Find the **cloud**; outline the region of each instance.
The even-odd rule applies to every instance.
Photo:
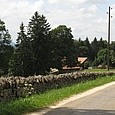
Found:
[[[48,3],[51,5],[55,5],[57,9],[58,8],[62,8],[61,7],[63,8],[64,7],[73,8],[75,11],[76,8],[80,8],[83,4],[86,4],[84,3],[88,0],[76,0],[78,1],[74,0],[48,0]],[[62,6],[63,6],[63,7],[62,7]]]
[[[78,1],[74,0],[49,0],[47,1],[51,4],[62,4],[62,3],[66,4],[64,3],[69,4],[71,3],[74,4],[84,3],[88,0],[76,0]]]
[[[29,21],[30,17],[31,18],[35,11],[39,11],[39,12],[43,13],[44,5],[45,4],[43,0],[39,0],[33,3],[28,1],[29,0],[1,0],[0,3],[0,15],[1,19],[5,22],[7,27],[11,33],[12,38],[13,36],[13,41],[15,41],[17,37],[17,32],[19,31],[19,27],[22,21],[23,22],[24,22],[25,25],[27,25]]]
[[[98,5],[99,4],[107,4],[109,0],[86,0],[86,3],[91,4],[93,3]]]
[[[101,10],[104,8],[100,6],[103,5],[107,7],[107,0],[93,0],[93,2],[90,1],[92,0],[70,0],[62,0],[48,0],[49,2],[52,6],[55,5],[55,8],[51,11],[50,12],[47,16],[49,20],[53,26],[53,27],[57,27],[56,26],[63,23],[72,28],[73,34],[76,39],[80,37],[83,39],[84,39],[89,36],[90,41],[91,40],[95,37],[97,37],[99,40],[102,36],[104,40],[105,39],[107,38],[107,21],[106,10],[105,8],[105,13]],[[101,7],[102,9],[100,9]]]
[[[35,2],[33,6],[34,10],[35,11],[33,12],[38,11],[42,12],[45,6],[45,2],[42,0],[38,0],[40,1]]]
[[[5,22],[8,29],[9,29],[12,36],[13,41],[15,41],[17,37],[17,32],[19,32],[19,27],[22,21],[26,25],[28,24],[29,20],[33,16],[35,11],[38,11],[40,15],[43,14],[51,25],[52,29],[55,28],[60,25],[64,24],[72,28],[74,38],[76,38],[76,39],[80,37],[82,38],[91,37],[88,39],[93,39],[92,37],[96,36],[99,37],[103,36],[106,37],[107,19],[106,14],[103,14],[106,16],[102,16],[102,11],[100,14],[100,11],[96,4],[100,5],[102,4],[106,4],[107,0],[93,0],[95,2],[93,3],[92,4],[91,0],[0,0],[0,18]],[[115,13],[114,9],[112,12],[113,16]],[[101,31],[102,29],[102,33],[101,35]],[[115,7],[115,5],[112,6]]]
[[[98,8],[97,7],[96,5],[93,5],[88,8],[89,12],[96,12]]]
[[[76,3],[76,1],[74,0],[70,1],[66,1],[69,3],[63,5],[63,0],[62,3],[61,2],[61,0],[60,1],[58,0],[57,0],[58,4],[60,3],[59,7],[55,7],[53,10],[49,11],[49,14],[46,14],[46,15],[51,23],[51,24],[55,25],[52,27],[55,27],[56,25],[63,24],[61,23],[68,25],[72,25],[72,26],[74,25],[70,23],[73,23],[75,19],[76,23],[76,24],[80,22],[81,23],[83,23],[90,19],[91,20],[94,16],[95,11],[96,13],[97,7],[94,5],[87,7],[80,7],[80,8],[76,6],[79,6],[79,4],[83,3],[87,0],[84,0],[84,2],[82,1],[81,3],[81,0],[77,1],[77,3],[78,4],[73,4]],[[58,8],[62,6],[63,6],[63,8]],[[73,6],[73,7],[70,6],[74,5]],[[54,0],[53,3],[54,5]],[[56,3],[56,0],[55,1]],[[75,8],[77,9],[74,9]]]

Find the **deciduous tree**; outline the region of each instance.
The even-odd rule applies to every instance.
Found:
[[[52,43],[52,47],[51,51],[52,59],[51,57],[52,61],[52,66],[59,68],[63,67],[61,66],[64,65],[62,66],[66,65],[70,66],[70,67],[75,65],[76,64],[77,52],[75,52],[75,47],[72,33],[71,28],[67,28],[65,25],[61,25],[51,31],[50,34],[51,32]]]

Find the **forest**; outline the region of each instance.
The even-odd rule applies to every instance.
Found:
[[[87,36],[84,41],[81,38],[77,39],[73,37],[71,28],[66,26],[67,25],[60,25],[57,27],[53,29],[52,30],[49,22],[48,24],[46,17],[43,15],[41,15],[37,12],[35,12],[33,16],[31,18],[28,23],[29,24],[25,26],[23,22],[21,22],[20,27],[19,25],[20,30],[17,34],[19,35],[16,39],[16,43],[14,48],[11,44],[12,40],[10,33],[9,35],[9,32],[7,28],[6,30],[5,22],[1,20],[0,21],[0,76],[21,76],[26,77],[36,75],[44,75],[51,70],[50,69],[50,68],[54,68],[61,69],[63,65],[67,65],[71,67],[76,65],[79,63],[77,60],[78,57],[88,57],[88,59],[84,64],[84,68],[88,68],[89,66],[96,67],[101,64],[103,67],[107,65],[108,43],[106,39],[105,41],[102,37],[98,40],[96,37],[91,41],[90,42]],[[115,42],[111,42],[110,45],[110,67],[115,67]],[[66,57],[66,61],[61,61],[65,58],[63,57]]]

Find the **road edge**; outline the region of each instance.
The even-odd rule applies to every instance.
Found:
[[[113,82],[112,82],[105,84],[101,86],[96,87],[91,89],[79,94],[76,94],[59,102],[52,106],[50,106],[46,109],[39,111],[34,112],[26,114],[24,115],[43,115],[49,111],[53,109],[59,108],[60,107],[70,102],[81,98],[92,94],[96,92],[106,88],[110,86],[115,85],[115,81]]]

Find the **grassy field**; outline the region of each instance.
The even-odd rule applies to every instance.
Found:
[[[58,89],[50,90],[44,93],[37,95],[38,94],[34,95],[33,95],[29,97],[24,98],[20,98],[20,99],[8,102],[2,103],[4,102],[0,103],[0,115],[22,115],[22,114],[37,110],[42,108],[49,107],[47,106],[52,105],[59,101],[63,100],[63,99],[71,96],[72,95],[80,93],[95,87],[100,86],[107,83],[114,81],[115,81],[115,76],[107,76],[105,77],[99,78],[95,80],[89,81],[82,83],[75,84],[71,86],[66,87]]]
[[[83,71],[92,72],[108,72],[108,71],[107,69],[102,69],[96,68],[98,69],[87,69]],[[110,69],[109,71],[111,71],[115,71],[115,69]]]

